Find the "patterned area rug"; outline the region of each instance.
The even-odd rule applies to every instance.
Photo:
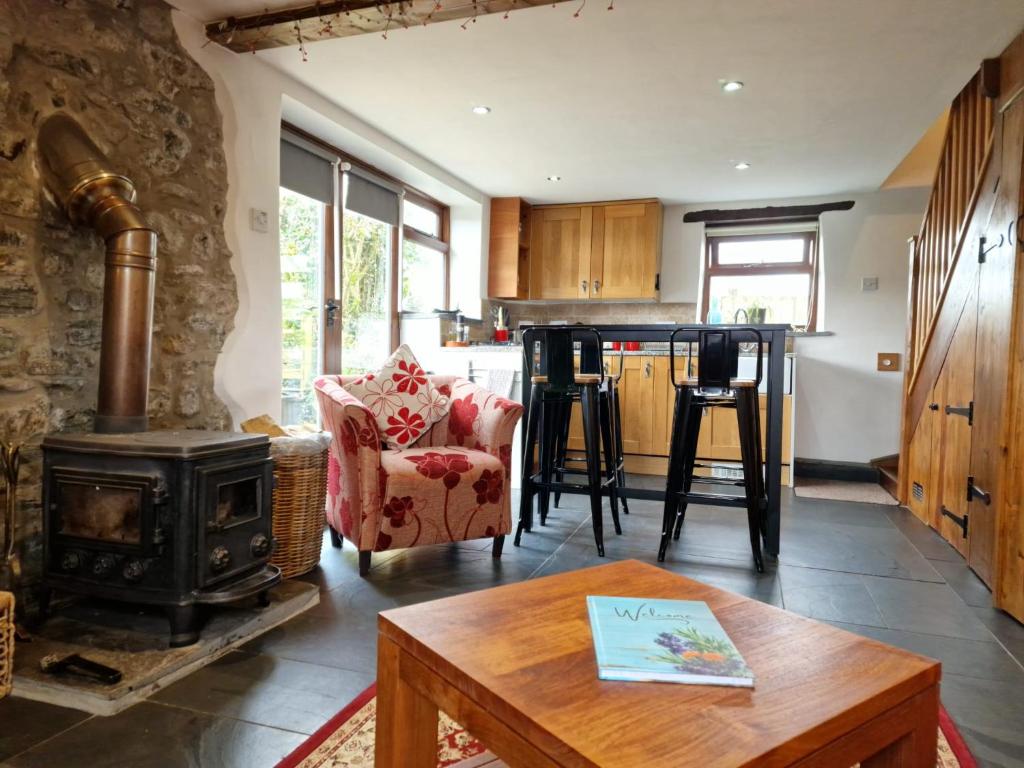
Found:
[[[276,768],[371,768],[374,764],[374,747],[376,708],[375,685],[372,685],[279,763]],[[439,725],[439,768],[505,768],[506,764],[492,754],[463,728],[442,713]],[[940,711],[939,746],[937,768],[976,768],[976,763],[944,707]]]

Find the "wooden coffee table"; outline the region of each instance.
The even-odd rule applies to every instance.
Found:
[[[934,768],[936,760],[940,665],[936,662],[635,561],[624,561],[383,612],[379,618],[376,768],[437,768],[437,710],[443,710],[513,768],[542,768],[560,766],[672,767],[683,766],[814,766],[840,768],[859,762],[866,767]],[[599,681],[584,597],[592,594],[706,600],[754,672],[755,689]]]

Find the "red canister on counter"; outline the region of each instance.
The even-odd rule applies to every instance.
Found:
[[[625,343],[625,351],[640,351],[640,342],[636,341],[629,341]]]

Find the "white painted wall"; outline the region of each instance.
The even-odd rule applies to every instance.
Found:
[[[827,198],[772,200],[669,206],[665,209],[661,299],[668,302],[699,302],[704,225],[682,223],[683,214],[691,210],[786,205],[844,199],[856,201],[853,210],[823,214],[819,223],[822,262],[819,328],[835,335],[796,338],[797,370],[796,382],[795,453],[798,458],[859,462],[898,451],[899,413],[903,374],[876,371],[877,352],[904,352],[908,274],[907,239],[918,231],[928,199],[929,189],[917,188],[834,196]],[[861,277],[878,277],[879,289],[874,292],[861,292]]]
[[[280,126],[282,117],[452,206],[452,258],[459,267],[455,294],[468,315],[479,315],[481,297],[486,295],[486,217],[490,200],[482,193],[294,79],[252,56],[237,54],[207,42],[202,23],[176,10],[172,18],[183,47],[213,79],[217,104],[223,116],[224,141],[229,183],[228,202],[224,225],[239,290],[239,309],[215,371],[215,388],[237,422],[262,413],[280,417],[281,351],[281,320],[278,212]],[[265,234],[249,229],[250,207],[268,211],[270,226]]]

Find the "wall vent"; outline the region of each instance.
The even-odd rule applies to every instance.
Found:
[[[913,498],[917,501],[924,501],[924,487],[918,482],[914,482],[913,485],[912,492]]]

